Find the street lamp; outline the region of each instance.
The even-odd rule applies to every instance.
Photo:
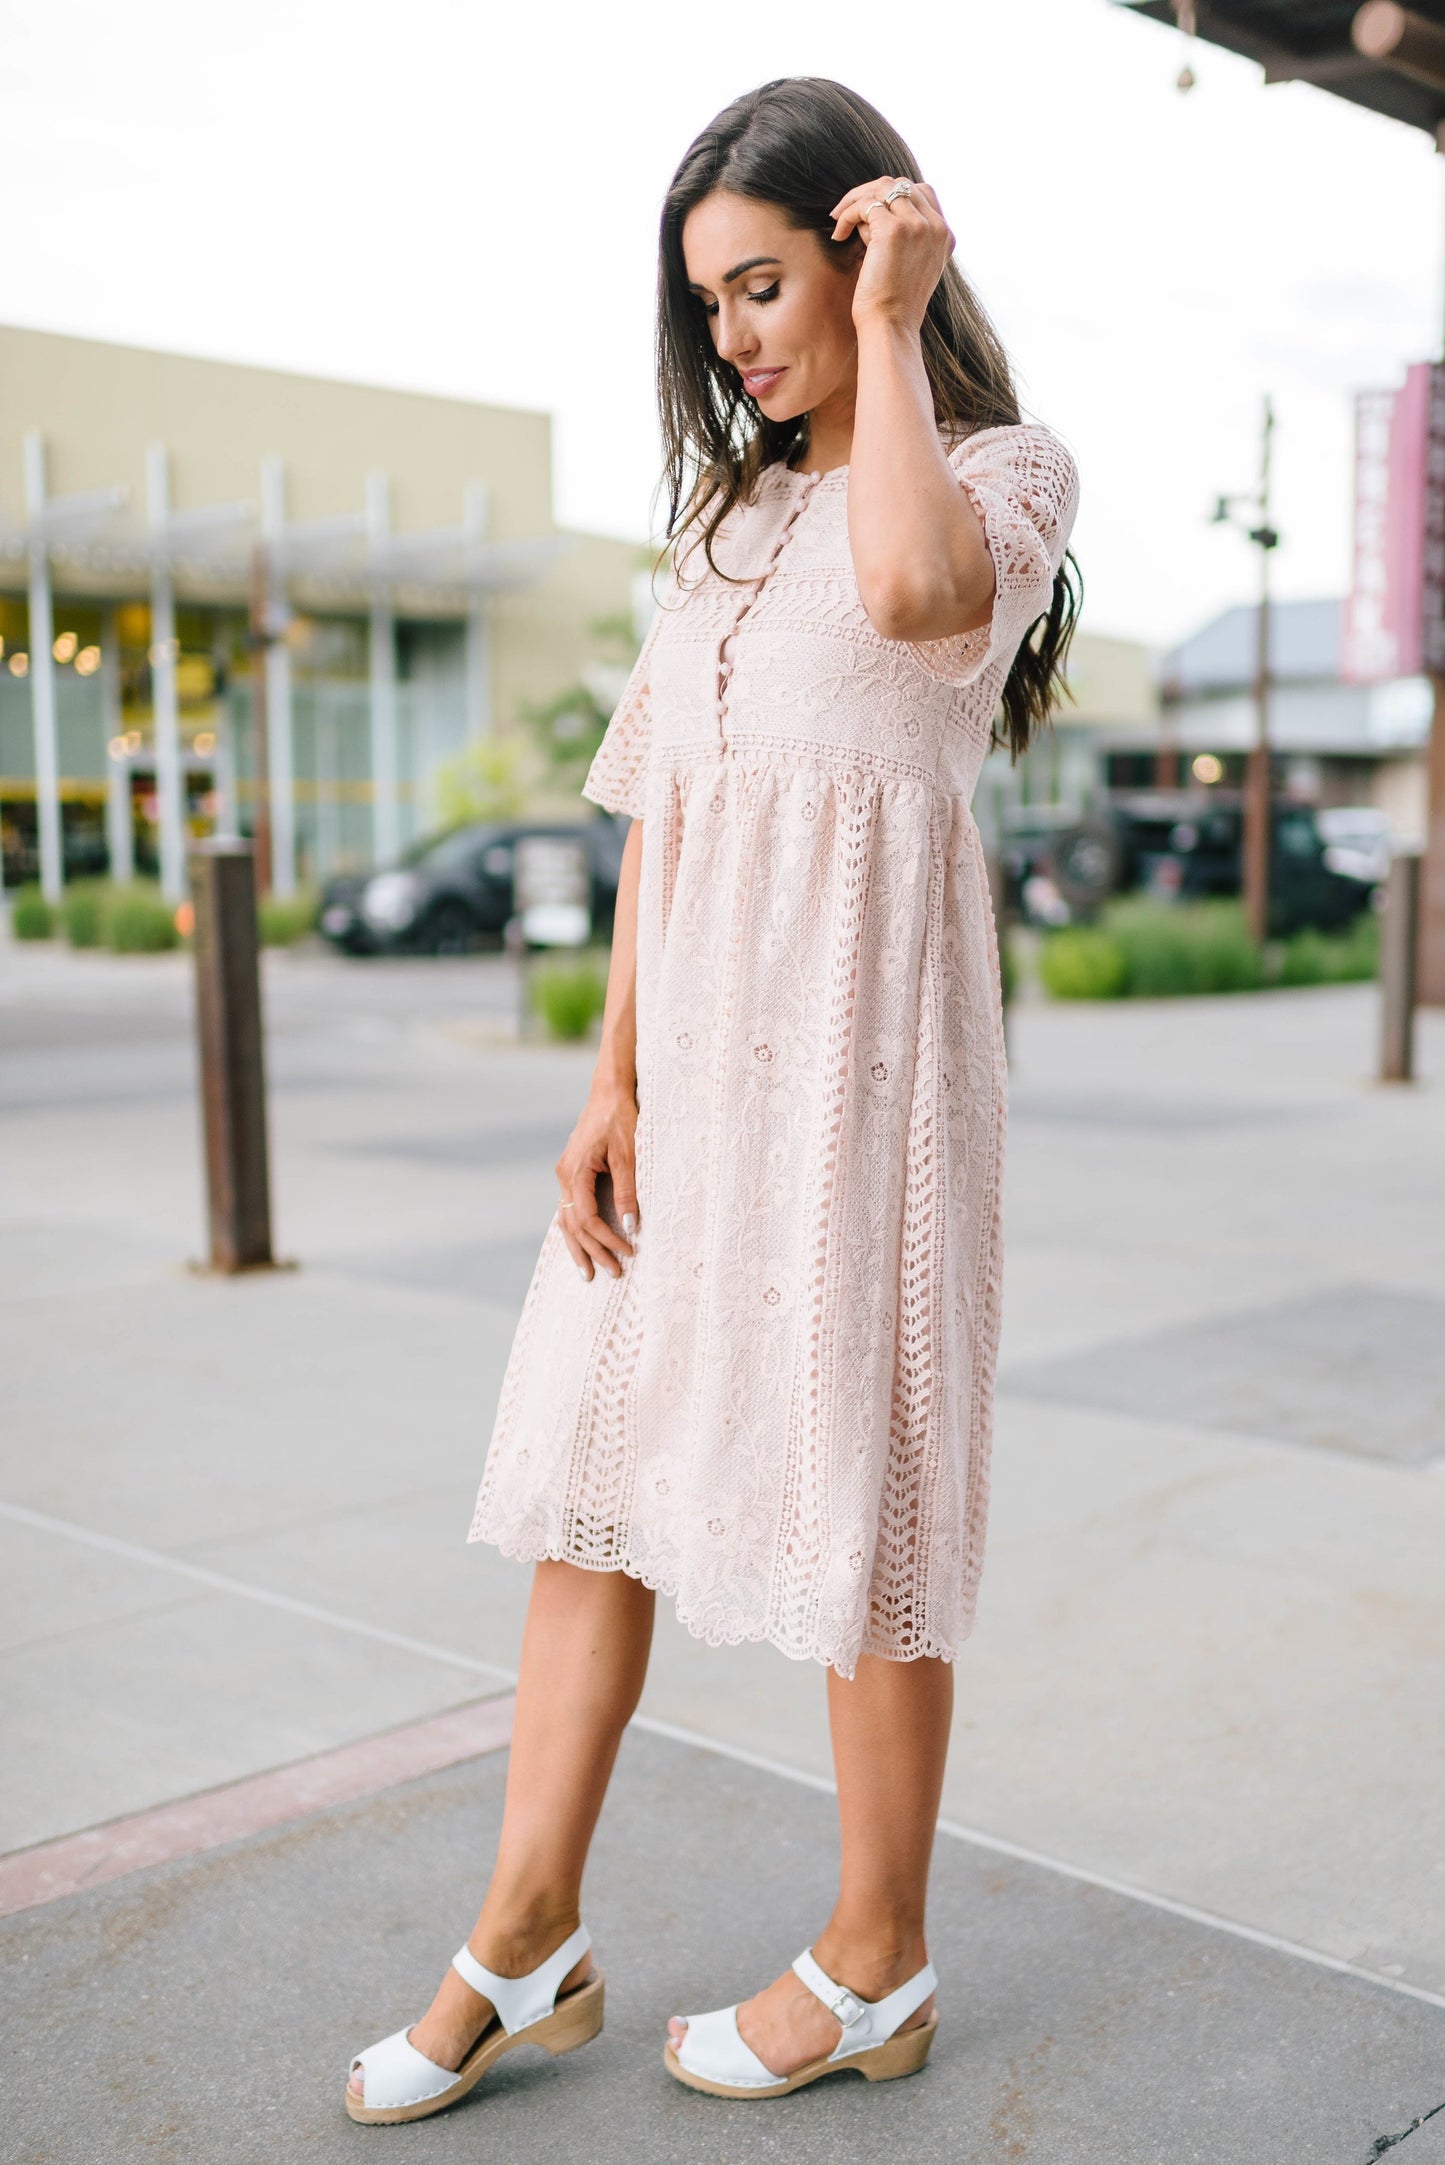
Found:
[[[1269,921],[1271,781],[1269,734],[1270,655],[1270,557],[1282,539],[1270,520],[1271,442],[1274,424],[1272,401],[1266,394],[1263,405],[1259,488],[1251,494],[1219,495],[1210,523],[1235,525],[1259,551],[1259,597],[1257,614],[1254,694],[1256,717],[1255,741],[1248,754],[1243,802],[1243,892],[1247,919],[1253,938],[1262,943],[1267,936]],[[1235,506],[1251,506],[1249,515],[1240,515]]]

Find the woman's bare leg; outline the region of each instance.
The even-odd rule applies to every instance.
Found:
[[[927,1959],[924,1925],[928,1873],[943,1782],[953,1703],[952,1664],[927,1656],[907,1662],[863,1655],[852,1680],[828,1673],[828,1696],[841,1832],[840,1888],[829,1923],[813,1943],[816,1958],[828,1976],[866,2000],[878,2000],[916,1974]],[[745,2041],[770,2069],[782,2076],[833,2050],[842,2034],[840,2024],[790,1970],[739,2009],[738,2028]],[[927,2020],[935,2005],[931,1996],[904,2027]],[[674,2017],[667,2026],[675,2044],[686,2026]]]
[[[579,1923],[582,1875],[624,1728],[642,1695],[651,1641],[655,1595],[638,1581],[620,1572],[595,1572],[553,1560],[536,1565],[524,1633],[502,1827],[490,1883],[468,1943],[476,1958],[501,1976],[524,1976],[561,1943]],[[449,1967],[429,2011],[409,2032],[415,2048],[445,2067],[458,2068],[494,2010]],[[564,1987],[583,1982],[591,1971],[591,1956],[584,1956],[564,1981]],[[351,2086],[361,2094],[362,2078],[358,2072]]]

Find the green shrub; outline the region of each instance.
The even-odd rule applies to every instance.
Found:
[[[1252,992],[1265,982],[1265,962],[1237,903],[1156,903],[1142,896],[1118,903],[1105,912],[1105,931],[1118,942],[1124,961],[1124,991],[1137,1001],[1203,992]]]
[[[266,946],[288,946],[303,938],[315,928],[317,914],[317,898],[309,892],[303,892],[289,898],[267,895],[261,897],[258,907],[258,926],[261,943]]]
[[[1338,982],[1371,981],[1378,977],[1380,964],[1380,918],[1372,908],[1359,914],[1347,930],[1332,943],[1332,978]]]
[[[1132,897],[1116,904],[1105,913],[1104,928],[1117,943],[1124,960],[1126,993],[1132,997],[1161,997],[1254,990],[1264,982],[1264,957],[1250,936],[1240,906],[1229,901],[1176,905]]]
[[[1267,984],[1302,986],[1371,979],[1378,974],[1379,924],[1374,912],[1363,913],[1344,934],[1328,935],[1307,927],[1263,950],[1251,939],[1241,905],[1229,900],[1173,904],[1141,896],[1124,898],[1109,906],[1096,926],[1070,928],[1047,936],[1040,955],[1040,973],[1046,989],[1056,998],[1161,997],[1250,991]]]
[[[1046,990],[1057,999],[1106,999],[1120,997],[1126,989],[1127,968],[1123,953],[1111,933],[1094,927],[1070,927],[1051,933],[1043,942],[1039,957],[1039,973]]]
[[[606,979],[597,962],[587,955],[568,960],[555,959],[531,966],[530,990],[532,1004],[541,1017],[551,1037],[573,1041],[584,1037],[605,1005]]]
[[[60,913],[69,943],[75,949],[90,949],[102,946],[104,936],[104,917],[110,891],[108,883],[98,880],[86,880],[73,883],[65,889],[60,907]]]
[[[10,926],[12,935],[16,940],[36,941],[50,938],[54,930],[54,912],[38,885],[26,885],[15,892],[10,909]]]
[[[1121,955],[1123,970],[1123,992],[1136,997],[1167,996],[1197,993],[1204,990],[1200,960],[1183,908],[1140,901],[1121,902],[1106,913],[1105,924]]]
[[[1011,1002],[1016,996],[1020,981],[1020,972],[1015,940],[1010,929],[999,927],[999,951],[1001,992],[1004,1003]]]
[[[1322,933],[1312,928],[1299,929],[1283,943],[1280,953],[1277,981],[1281,986],[1307,986],[1327,983],[1333,978],[1335,959],[1332,950],[1338,943],[1329,941]]]
[[[1379,970],[1379,919],[1373,911],[1365,911],[1342,933],[1326,934],[1312,928],[1299,929],[1275,949],[1274,981],[1285,987],[1374,980]]]
[[[1205,991],[1221,993],[1258,990],[1265,981],[1263,950],[1250,934],[1242,907],[1231,901],[1202,903],[1190,911]]]
[[[115,953],[146,953],[163,951],[178,946],[180,937],[175,924],[173,909],[153,883],[138,882],[130,886],[114,888],[104,914],[104,937],[106,946]]]

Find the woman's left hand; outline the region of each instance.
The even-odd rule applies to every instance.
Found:
[[[862,328],[865,321],[883,319],[918,332],[933,293],[957,242],[944,216],[933,188],[924,182],[908,181],[909,191],[882,208],[882,199],[900,184],[897,177],[885,176],[849,191],[835,207],[834,241],[842,241],[856,230],[867,247],[853,296],[852,313],[855,327]]]

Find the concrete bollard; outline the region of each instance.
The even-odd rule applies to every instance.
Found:
[[[1388,879],[1381,942],[1382,1026],[1380,1080],[1387,1083],[1410,1082],[1414,1076],[1414,1034],[1418,968],[1420,881],[1421,860],[1417,854],[1400,854],[1393,858]]]
[[[249,842],[215,839],[198,845],[188,856],[194,912],[196,1001],[209,1225],[209,1269],[228,1274],[273,1266],[256,894],[253,847]]]

